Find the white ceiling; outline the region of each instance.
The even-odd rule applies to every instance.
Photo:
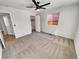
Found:
[[[26,8],[26,6],[33,5],[32,0],[0,0],[0,5],[3,6],[11,7],[21,9],[25,9],[30,10]],[[37,0],[35,1],[40,1],[41,5],[42,4],[49,2],[52,4],[48,6],[46,6],[46,8],[53,7],[51,8],[58,7],[71,4],[79,3],[79,0]]]

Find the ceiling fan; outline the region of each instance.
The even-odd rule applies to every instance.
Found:
[[[39,6],[40,2],[37,2],[34,0],[31,1],[34,3],[35,7],[33,6],[29,6],[26,8],[35,8],[35,10],[40,9],[47,9],[45,8],[43,7],[46,6],[50,4],[51,3],[42,4],[44,5],[40,5]]]

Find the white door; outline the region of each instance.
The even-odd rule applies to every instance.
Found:
[[[3,15],[4,22],[7,30],[7,34],[11,35],[15,35],[14,32],[12,24],[11,19],[9,19],[9,15],[5,15],[4,17]]]
[[[20,13],[15,13],[15,15],[11,18],[14,18],[13,22],[13,26],[16,38],[17,38],[27,35],[31,33],[31,25],[30,16],[25,13],[21,12],[23,13],[18,14]]]
[[[35,17],[36,29],[37,32],[40,32],[40,16],[39,15],[35,16]]]

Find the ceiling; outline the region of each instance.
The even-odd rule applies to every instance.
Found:
[[[3,6],[11,7],[19,9],[28,10],[33,10],[31,9],[26,8],[26,6],[33,5],[34,5],[32,2],[32,0],[0,0],[0,5]],[[72,4],[79,3],[79,0],[37,0],[35,1],[40,1],[41,5],[42,4],[49,2],[52,4],[48,6],[47,6],[45,7],[49,9],[50,8],[54,8],[66,5]]]

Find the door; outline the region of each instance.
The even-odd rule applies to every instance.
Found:
[[[32,32],[36,32],[35,21],[35,16],[31,16],[31,22]]]
[[[12,24],[10,17],[10,15],[5,15],[7,16],[3,16],[4,22],[8,33],[6,34],[11,35],[15,35],[14,32]]]
[[[11,22],[13,22],[13,26],[16,38],[18,38],[29,34],[32,33],[31,30],[31,26],[30,15],[26,14],[28,13],[22,12],[18,12],[20,13],[16,12],[15,15],[12,15],[11,18],[15,19]]]
[[[40,15],[39,15],[35,16],[35,17],[36,29],[37,32],[40,32]]]
[[[0,16],[0,31],[2,32],[3,38],[4,38],[6,42],[11,41],[16,38],[15,37],[15,36],[12,24],[10,17],[10,15],[8,14],[2,13]]]
[[[4,20],[2,15],[0,15],[0,29],[5,36],[7,34],[7,30],[5,25]]]
[[[6,36],[5,34],[4,37],[5,41],[7,42],[11,41],[15,39],[15,36],[12,24],[10,17],[10,15],[8,14],[3,16],[4,24],[6,28],[7,32]]]

